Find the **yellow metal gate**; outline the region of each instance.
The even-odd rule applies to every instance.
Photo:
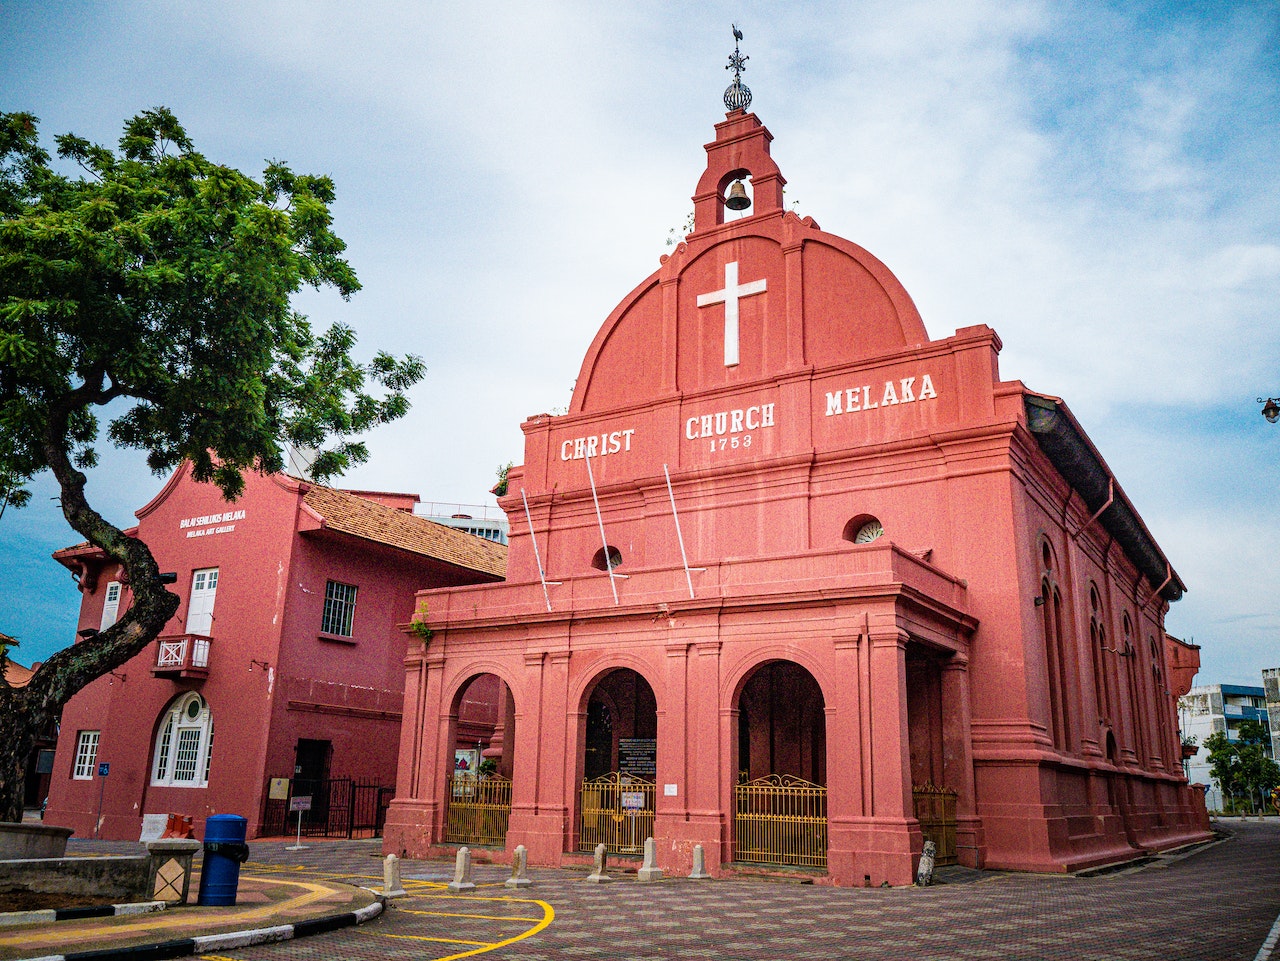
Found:
[[[812,867],[825,867],[827,859],[827,800],[825,787],[792,776],[772,775],[735,786],[735,860],[742,862],[784,864]]]
[[[957,792],[952,789],[936,787],[930,783],[913,786],[913,796],[914,814],[920,824],[924,839],[934,841],[936,848],[936,865],[957,864],[957,833],[956,806]]]
[[[654,822],[655,784],[635,777],[614,772],[582,783],[580,801],[581,823],[579,851],[593,851],[602,842],[610,853],[643,854],[644,840],[653,834]]]
[[[505,845],[511,807],[511,781],[500,777],[478,777],[473,774],[456,773],[447,777],[448,805],[444,840],[448,842],[500,846]]]

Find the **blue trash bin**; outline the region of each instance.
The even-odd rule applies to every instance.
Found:
[[[244,817],[230,814],[211,815],[206,821],[203,846],[204,852],[198,896],[198,905],[217,906],[235,905],[240,865],[248,858],[248,847],[246,843],[247,821]]]

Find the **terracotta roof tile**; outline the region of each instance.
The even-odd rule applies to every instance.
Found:
[[[325,519],[325,527],[432,558],[482,573],[500,577],[505,577],[507,551],[505,546],[400,510],[396,510],[353,494],[314,484],[304,495],[305,504]]]

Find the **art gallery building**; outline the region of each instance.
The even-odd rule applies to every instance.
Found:
[[[340,837],[377,831],[394,783],[402,698],[403,625],[413,616],[414,592],[427,582],[441,586],[499,580],[504,569],[505,547],[413,515],[417,495],[342,491],[287,476],[246,473],[244,494],[229,504],[214,485],[195,482],[184,463],[152,501],[137,511],[138,525],[127,533],[145,540],[182,603],[162,635],[125,664],[82,689],[65,705],[49,789],[46,822],[74,828],[77,836],[138,840],[145,814],[191,816],[199,836],[207,816],[227,812],[247,817],[249,836],[284,832],[291,796],[313,798],[304,822],[308,832]],[[107,628],[128,610],[129,583],[99,549],[84,543],[53,555],[76,577],[81,596],[78,630],[82,638]]]
[[[432,638],[409,641],[397,794],[388,815],[385,850],[416,856],[461,843],[492,846],[497,858],[524,844],[534,865],[580,859],[598,843],[626,854],[652,834],[663,868],[687,871],[698,843],[712,872],[790,869],[841,885],[908,884],[926,834],[963,865],[1064,872],[1209,836],[1202,800],[1186,788],[1164,644],[1163,616],[1185,588],[1103,459],[1062,400],[1001,377],[997,332],[978,324],[933,341],[903,286],[874,255],[786,209],[768,132],[752,113],[734,110],[717,126],[694,197],[694,231],[613,310],[586,352],[568,414],[526,420],[524,462],[508,473],[509,558],[505,582],[423,591]],[[499,691],[504,779],[455,773],[460,711],[477,682]],[[735,220],[725,200],[742,181],[755,204]]]

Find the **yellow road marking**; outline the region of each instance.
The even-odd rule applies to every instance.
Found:
[[[501,921],[516,921],[533,924],[541,919],[509,916],[496,916],[462,913],[454,913],[435,911],[427,911],[408,909],[397,909],[401,913],[431,916],[451,917]]]
[[[490,942],[486,942],[413,935],[404,935],[383,933],[379,936],[397,939],[402,939],[438,943],[473,945],[487,948],[491,948],[498,945]]]
[[[60,928],[56,925],[42,930],[26,929],[17,934],[0,937],[0,947],[15,945],[21,947],[36,944],[74,943],[119,933],[120,925],[100,925],[91,927]],[[283,910],[298,908],[330,896],[334,892],[327,886],[300,881],[271,879],[270,883],[303,888],[308,892],[283,902],[267,904],[250,910],[224,915],[226,922],[256,921],[276,914]],[[189,915],[171,915],[167,912],[158,912],[154,920],[136,921],[131,928],[147,931],[168,929],[190,925],[194,919]]]
[[[208,954],[198,956],[204,961],[239,961],[237,959],[226,956]]]
[[[499,898],[483,898],[471,896],[459,896],[445,895],[454,899],[470,901],[493,901],[505,903],[538,905],[542,910],[544,916],[528,930],[510,938],[434,960],[435,961],[453,961],[485,953],[514,944],[542,931],[554,921],[555,915],[554,910],[549,903],[535,899]],[[370,929],[356,929],[373,936],[439,942],[443,940],[424,936],[402,935],[394,935]]]

